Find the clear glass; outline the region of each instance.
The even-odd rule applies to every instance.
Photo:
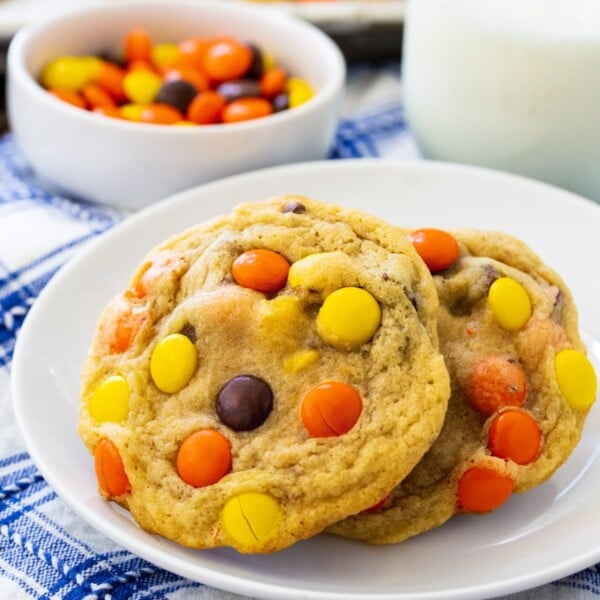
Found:
[[[600,0],[408,0],[403,56],[403,80],[407,117],[422,154],[429,158],[482,165],[520,174],[546,181],[600,201]]]

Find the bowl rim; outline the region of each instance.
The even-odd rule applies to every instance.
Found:
[[[61,14],[21,29],[10,42],[7,59],[7,91],[13,81],[18,81],[24,89],[50,110],[62,111],[64,116],[82,120],[82,125],[131,132],[140,135],[212,136],[223,135],[227,132],[238,134],[268,127],[276,127],[288,121],[301,118],[319,110],[330,102],[343,90],[346,73],[346,65],[341,51],[331,38],[315,26],[296,17],[270,7],[218,2],[217,0],[206,0],[200,3],[193,0],[177,0],[167,3],[156,0],[131,0],[123,3],[82,7],[66,11]],[[181,8],[203,10],[223,14],[243,13],[250,19],[258,18],[264,21],[295,28],[314,40],[326,54],[331,67],[331,75],[321,89],[317,90],[311,99],[298,107],[253,120],[225,124],[221,123],[189,127],[176,127],[169,125],[142,123],[112,118],[103,118],[52,97],[34,77],[25,64],[25,55],[29,48],[43,32],[71,19],[92,18],[98,14],[127,12],[135,8],[140,10],[140,20],[143,26],[143,8],[172,12]],[[8,106],[8,115],[10,123],[10,106]]]

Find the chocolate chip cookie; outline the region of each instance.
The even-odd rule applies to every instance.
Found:
[[[545,481],[565,462],[579,440],[586,416],[596,396],[597,380],[578,333],[576,309],[568,289],[558,275],[545,265],[525,244],[505,234],[470,230],[448,232],[426,229],[407,234],[433,273],[440,301],[439,328],[440,346],[450,373],[452,392],[442,432],[428,453],[403,482],[376,509],[353,516],[329,528],[333,533],[374,543],[395,543],[441,524],[458,512],[487,513],[504,503],[513,492],[523,492]]]
[[[79,433],[94,458],[100,493],[127,508],[143,528],[196,549],[230,545],[242,552],[272,552],[319,532],[334,522],[371,506],[398,484],[430,448],[442,425],[449,394],[449,378],[437,346],[438,303],[432,278],[412,246],[398,230],[365,214],[291,195],[239,206],[230,214],[189,229],[153,250],[134,274],[125,292],[112,301],[102,315],[83,371]]]

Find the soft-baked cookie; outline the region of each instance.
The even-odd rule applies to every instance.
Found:
[[[94,455],[100,493],[127,508],[143,528],[194,548],[230,545],[243,552],[272,552],[323,530],[327,525],[372,505],[395,486],[423,456],[441,430],[450,389],[448,375],[437,347],[437,298],[431,275],[409,242],[395,228],[364,214],[292,196],[282,196],[260,203],[240,205],[231,214],[187,230],[153,250],[134,275],[127,290],[111,302],[102,315],[82,376],[80,436]]]
[[[571,296],[561,279],[521,242],[505,234],[462,229],[452,235],[439,230],[419,230],[408,234],[433,273],[440,301],[439,330],[440,346],[450,373],[452,392],[443,430],[429,452],[406,479],[374,510],[355,515],[330,528],[331,533],[376,543],[395,543],[439,525],[458,512],[487,513],[502,504],[513,491],[522,492],[545,481],[568,457],[579,439],[586,415],[596,396],[596,376],[578,334],[576,310]]]

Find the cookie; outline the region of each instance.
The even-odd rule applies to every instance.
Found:
[[[365,214],[293,196],[285,196],[258,203],[240,205],[229,215],[189,229],[153,250],[134,274],[126,291],[112,301],[102,315],[83,371],[79,433],[94,457],[100,493],[126,508],[143,528],[190,547],[232,546],[242,552],[272,552],[317,533],[334,522],[372,505],[396,486],[428,450],[442,427],[449,394],[449,378],[437,346],[437,297],[431,276],[411,244],[394,228]]]
[[[452,392],[442,433],[424,458],[377,510],[358,514],[331,527],[331,533],[375,543],[393,543],[438,526],[458,512],[486,513],[500,506],[514,492],[523,492],[545,481],[565,462],[579,440],[586,416],[596,396],[596,376],[578,334],[576,308],[564,282],[523,243],[505,234],[461,229],[452,235],[438,230],[422,230],[408,234],[433,273],[440,302],[439,327],[440,346],[450,373]]]

